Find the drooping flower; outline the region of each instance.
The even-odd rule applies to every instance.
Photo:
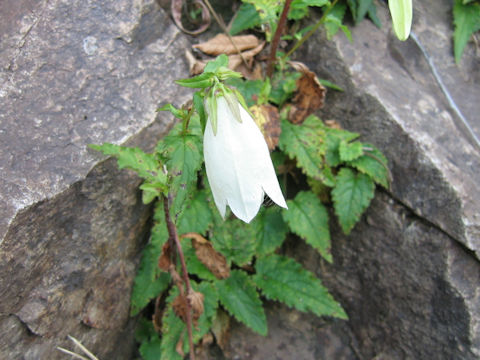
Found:
[[[233,93],[226,91],[208,98],[206,106],[208,116],[204,136],[204,155],[207,175],[216,205],[220,213],[224,218],[227,204],[238,218],[248,223],[256,216],[264,199],[265,192],[280,207],[288,208],[281,191],[264,137],[251,116],[243,107]]]

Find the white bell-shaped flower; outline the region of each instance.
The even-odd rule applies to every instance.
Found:
[[[231,92],[224,95],[214,95],[213,106],[207,103],[207,111],[208,117],[204,135],[204,155],[207,175],[216,205],[220,213],[224,218],[227,204],[238,218],[248,223],[256,216],[264,199],[265,192],[280,207],[288,208],[280,188],[265,140],[260,130],[249,113],[239,103],[237,98]]]

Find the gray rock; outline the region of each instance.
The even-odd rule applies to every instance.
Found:
[[[378,12],[383,24],[382,30],[367,21],[352,28],[353,44],[340,33],[330,42],[321,34],[307,42],[297,54],[297,59],[304,62],[320,77],[331,81],[344,88],[344,92],[328,91],[325,108],[318,114],[324,119],[335,119],[347,129],[360,132],[362,141],[373,143],[386,154],[393,177],[392,188],[388,191],[380,190],[365,215],[349,236],[344,235],[332,219],[333,266],[324,262],[302,242],[289,241],[284,250],[318,275],[342,304],[350,318],[342,327],[335,322],[321,326],[313,317],[303,316],[295,326],[284,320],[296,312],[281,306],[268,306],[269,334],[267,339],[255,338],[244,326],[235,326],[231,332],[234,359],[416,359],[478,359],[480,355],[480,296],[478,290],[480,282],[480,184],[479,180],[480,152],[449,105],[435,80],[424,56],[416,43],[411,39],[403,43],[394,38],[385,4],[379,3]],[[414,32],[429,54],[448,89],[476,133],[480,137],[480,95],[478,58],[474,45],[468,47],[459,67],[454,64],[452,48],[451,1],[433,1],[414,2]],[[297,351],[293,357],[291,348]]]
[[[2,104],[0,112],[0,265],[0,333],[0,359],[65,359],[55,346],[74,348],[66,336],[73,335],[101,359],[130,359],[132,354],[134,321],[129,319],[129,298],[141,244],[145,241],[150,211],[142,203],[138,188],[139,180],[133,173],[117,170],[114,160],[104,161],[98,153],[87,149],[87,144],[110,142],[151,148],[172,121],[169,115],[155,113],[158,105],[167,101],[182,104],[187,98],[187,92],[172,82],[188,73],[182,51],[188,43],[154,0],[85,2],[8,0],[0,8],[0,97]]]

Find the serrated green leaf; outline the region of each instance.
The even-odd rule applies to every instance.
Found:
[[[157,147],[157,151],[162,154],[163,157],[167,159],[166,164],[171,180],[169,191],[172,196],[173,200],[172,208],[174,215],[179,214],[188,197],[195,189],[197,177],[197,173],[203,162],[202,137],[193,132],[185,134],[178,134],[174,131],[169,133]]]
[[[348,142],[358,138],[359,134],[350,132],[342,129],[338,129],[326,128],[326,136],[325,140],[326,146],[325,160],[329,166],[334,167],[338,166],[341,162],[339,150],[340,144],[342,140]]]
[[[136,341],[140,343],[139,350],[141,356],[143,360],[158,360],[161,356],[161,351],[160,346],[161,342],[159,337],[153,326],[152,322],[142,317],[139,322],[135,333],[135,337]]]
[[[89,145],[89,147],[106,155],[113,156],[117,158],[118,167],[121,169],[126,168],[133,170],[142,178],[160,183],[166,185],[166,176],[163,172],[160,164],[154,155],[145,153],[142,149],[136,148],[125,147],[109,143],[105,143],[101,145]]]
[[[191,88],[207,88],[213,85],[214,83],[214,76],[213,72],[209,72],[209,70],[204,70],[204,73],[201,74],[192,78],[183,79],[177,80],[174,82],[181,86]]]
[[[255,229],[257,242],[257,255],[265,255],[271,253],[281,246],[285,239],[288,231],[288,225],[284,222],[281,211],[276,207],[271,207],[260,211],[252,223],[252,225]]]
[[[383,154],[377,148],[370,144],[363,144],[364,148],[364,155],[352,161],[347,163],[350,166],[355,168],[359,171],[369,176],[377,183],[388,189],[389,187],[389,173],[387,165],[387,160]]]
[[[152,229],[152,234],[149,242],[145,247],[142,253],[142,257],[134,282],[131,298],[131,316],[137,315],[152,299],[156,297],[165,290],[170,282],[170,275],[161,271],[158,267],[158,261],[163,245],[168,238],[168,233],[164,222],[158,222]]]
[[[228,67],[228,56],[224,54],[220,54],[222,55],[217,56],[217,58],[208,62],[205,67],[204,70],[204,74],[207,73],[211,73],[214,75],[215,72],[222,67]]]
[[[344,140],[341,140],[339,146],[339,150],[340,160],[345,162],[347,161],[351,161],[356,159],[363,155],[363,144],[360,142],[348,142]]]
[[[165,190],[166,189],[164,185],[160,183],[153,183],[145,182],[139,186],[142,191],[142,201],[144,204],[148,204],[153,201],[156,197],[160,196]]]
[[[330,316],[347,319],[347,315],[342,308],[332,297],[328,291],[312,273],[304,269],[301,265],[290,258],[274,254],[272,254],[266,257],[258,259],[256,263],[256,274],[254,277],[254,282],[268,299],[280,301],[291,307],[304,312],[312,312],[319,316]]]
[[[324,25],[327,31],[327,38],[330,39],[337,33],[339,29],[343,29],[342,30],[350,41],[352,41],[350,32],[348,28],[342,23],[346,10],[346,5],[343,3],[337,3],[333,8],[328,14],[325,19],[325,23]]]
[[[304,239],[310,245],[316,249],[327,261],[332,262],[332,257],[330,251],[330,236],[328,222],[328,214],[326,209],[315,194],[309,191],[303,191],[298,193],[294,199],[287,201],[288,209],[281,210],[283,217],[293,232]]]
[[[230,29],[230,34],[235,35],[239,33],[244,30],[250,29],[260,25],[262,21],[258,12],[253,4],[243,3],[238,10],[235,17]]]
[[[213,229],[213,234],[211,237],[212,244],[215,249],[226,257],[228,264],[234,263],[241,266],[246,264],[251,260],[255,253],[256,245],[255,231],[253,227],[237,219],[236,219],[216,223]]]
[[[205,190],[196,192],[186,205],[184,209],[180,214],[177,223],[177,229],[179,234],[183,234],[189,232],[195,232],[201,234],[205,234],[207,230],[213,222],[213,216],[209,204],[210,199],[209,199]]]
[[[216,282],[220,301],[227,311],[237,319],[259,334],[265,336],[267,333],[267,325],[266,318],[262,304],[254,285],[252,283],[247,274],[240,270],[233,270],[229,278]]]
[[[368,176],[362,173],[358,173],[348,168],[342,168],[337,175],[337,182],[335,187],[332,192],[332,196],[335,212],[344,233],[348,234],[354,226],[368,206],[374,195],[375,187],[373,180]]]
[[[304,173],[311,177],[321,181],[326,180],[322,171],[324,166],[325,142],[325,132],[323,124],[321,120],[314,116],[310,116],[300,125],[295,125],[283,119],[281,124],[282,130],[279,142],[280,149],[292,158],[296,159],[298,165]]]
[[[462,3],[462,0],[456,0],[453,9],[453,15],[455,28],[454,35],[454,50],[455,60],[457,64],[459,63],[465,47],[474,32],[480,30],[480,4],[476,3],[470,4]]]

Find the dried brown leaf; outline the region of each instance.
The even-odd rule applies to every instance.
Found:
[[[326,126],[333,129],[337,129],[342,130],[342,126],[335,120],[325,120],[324,122]]]
[[[266,42],[262,42],[252,49],[241,53],[243,57],[247,63],[249,67],[252,67],[255,55],[256,55],[261,52]],[[229,68],[233,70],[237,70],[236,69],[239,65],[243,63],[242,57],[238,54],[236,53],[229,56]]]
[[[214,249],[210,241],[209,241],[199,234],[195,233],[188,233],[183,235],[182,234],[182,238],[191,238],[193,247],[194,247],[197,258],[213,273],[213,275],[219,279],[224,279],[230,277],[230,271],[225,257]]]
[[[222,351],[226,352],[229,339],[230,335],[230,318],[226,312],[220,309],[219,309],[213,321],[212,326],[212,331],[215,337],[216,341],[218,345],[222,350]]]
[[[196,59],[192,53],[186,49],[185,53],[189,66],[190,75],[194,76],[195,75],[201,74],[207,63],[207,62],[202,60]]]
[[[262,105],[254,105],[249,109],[254,117],[255,121],[259,127],[263,134],[268,146],[269,150],[272,151],[275,149],[278,144],[280,135],[281,134],[280,119],[277,107],[267,104]]]
[[[158,260],[158,267],[162,270],[166,272],[168,272],[173,264],[172,263],[171,258],[172,260],[172,250],[171,250],[169,242],[167,242],[163,245],[162,250],[162,252]]]
[[[230,40],[226,34],[220,33],[213,38],[203,43],[193,45],[193,48],[199,49],[206,54],[216,56],[221,54],[225,54],[229,55],[233,54],[237,54],[237,50],[241,51],[254,48],[258,46],[259,42],[258,38],[253,35],[249,35],[233,36],[232,38],[237,48],[236,50],[235,47]]]
[[[297,89],[296,94],[292,101],[293,103],[288,116],[289,121],[295,124],[301,124],[310,114],[323,107],[326,92],[326,88],[322,85],[321,85],[316,76],[305,64],[298,62],[290,62],[290,65],[296,70],[301,72],[302,76],[296,81]]]
[[[192,318],[195,325],[196,327],[199,318],[203,314],[204,310],[204,296],[201,292],[197,292],[192,290],[187,296],[188,301],[189,300],[192,310],[193,314]]]
[[[211,20],[210,13],[208,9],[204,3],[200,0],[194,0],[192,4],[202,10],[202,21],[199,27],[195,30],[189,30],[185,29],[182,23],[182,13],[184,0],[171,0],[171,10],[174,21],[179,28],[184,32],[191,35],[197,35],[203,32],[210,26]]]

